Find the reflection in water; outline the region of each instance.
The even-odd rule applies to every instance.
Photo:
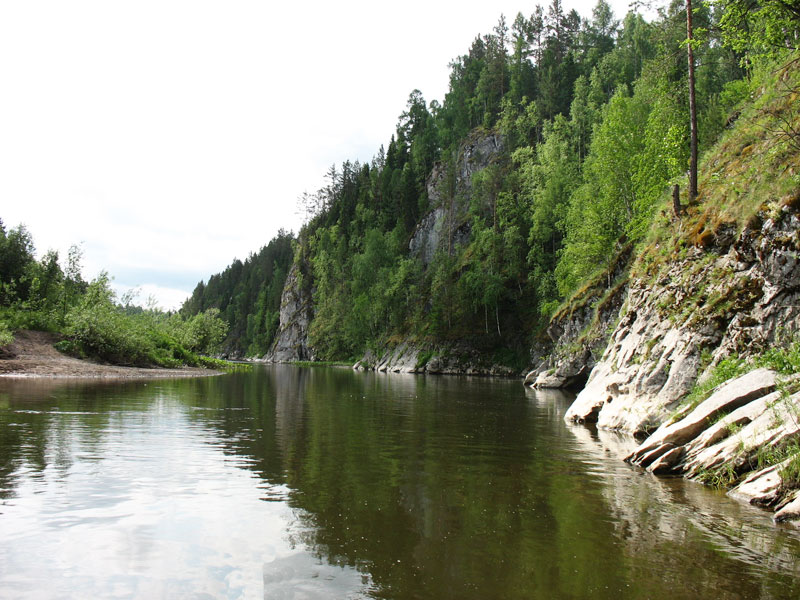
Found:
[[[696,598],[781,598],[798,596],[800,541],[794,532],[774,527],[768,516],[692,483],[651,477],[621,463],[633,440],[564,424],[562,416],[571,399],[560,393],[525,390],[517,381],[352,372],[348,370],[275,366],[216,378],[124,383],[0,382],[0,597],[443,598]]]

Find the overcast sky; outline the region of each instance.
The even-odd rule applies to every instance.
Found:
[[[53,247],[64,257],[70,244],[82,243],[86,279],[108,270],[118,291],[139,285],[142,301],[152,294],[162,308],[177,308],[198,282],[264,246],[280,228],[297,231],[296,198],[303,192],[320,188],[327,167],[348,160],[368,161],[389,140],[411,90],[420,88],[426,100],[442,100],[448,84],[449,61],[466,52],[475,36],[490,32],[502,12],[511,22],[518,11],[529,15],[536,3],[506,1],[440,0],[305,2],[170,0],[30,0],[0,2],[0,215],[7,229],[23,222],[32,232],[39,254]],[[564,6],[588,17],[596,0],[564,0]],[[611,0],[617,18],[623,18],[628,0]]]

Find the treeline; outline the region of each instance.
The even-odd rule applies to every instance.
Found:
[[[146,309],[132,305],[135,295],[129,294],[118,300],[109,283],[108,275],[103,273],[89,283],[81,277],[82,252],[78,246],[71,246],[65,264],[60,264],[58,253],[50,250],[37,260],[32,236],[23,225],[7,230],[0,219],[0,347],[12,343],[15,330],[30,329],[60,333],[63,339],[56,345],[60,350],[79,357],[88,357],[125,365],[177,367],[182,365],[217,366],[216,362],[203,356],[215,353],[228,328],[215,308],[187,318],[176,313],[166,313],[154,307]]]
[[[511,24],[502,16],[491,33],[476,38],[468,52],[451,63],[450,86],[443,102],[426,102],[419,91],[412,92],[392,138],[367,165],[349,161],[330,169],[325,187],[300,199],[308,221],[299,235],[296,256],[315,307],[309,338],[321,359],[349,358],[389,339],[410,336],[432,341],[461,340],[483,349],[529,344],[530,334],[545,325],[551,313],[594,274],[608,266],[621,247],[641,241],[672,183],[683,185],[689,157],[688,61],[685,1],[672,1],[652,23],[631,12],[620,22],[604,0],[599,0],[588,18],[564,10],[559,0],[526,15],[518,14]],[[791,5],[778,1],[721,0],[693,7],[696,90],[701,151],[713,145],[737,105],[750,94],[747,72],[766,58],[796,47],[799,17]],[[439,249],[428,265],[409,252],[409,242],[422,218],[433,208],[443,209],[453,229],[469,234]],[[272,324],[253,317],[255,301],[232,310],[230,323],[244,347],[263,352],[274,331]],[[459,181],[466,142],[492,134],[503,139],[502,150],[468,182]],[[236,297],[235,262],[221,277],[233,284],[215,307]],[[439,175],[435,207],[426,184],[434,167]],[[201,289],[188,312],[207,306]],[[248,297],[267,279],[247,283]],[[254,347],[251,340],[260,335],[263,343]]]
[[[221,273],[212,275],[206,284],[201,281],[194,290],[192,295],[183,305],[181,313],[188,317],[210,310],[216,310],[228,326],[228,332],[221,346],[225,353],[235,355],[260,356],[268,351],[277,330],[279,322],[280,300],[285,281],[294,257],[293,235],[281,229],[276,237],[256,254],[252,254],[243,262],[237,259]]]

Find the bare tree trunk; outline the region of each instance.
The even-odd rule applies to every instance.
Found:
[[[690,202],[696,198],[698,192],[697,185],[697,155],[698,151],[697,146],[697,124],[695,90],[695,77],[693,45],[692,4],[691,0],[686,0],[687,20],[688,77],[689,87],[690,134],[690,164],[688,197]]]
[[[675,216],[679,218],[682,212],[682,208],[680,202],[680,187],[677,183],[673,187],[673,192],[672,196],[673,204],[673,209]]]

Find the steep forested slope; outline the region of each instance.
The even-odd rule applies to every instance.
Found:
[[[222,345],[222,352],[230,356],[259,355],[267,351],[278,328],[281,293],[293,260],[293,235],[282,231],[256,254],[252,254],[243,262],[237,259],[222,273],[211,276],[207,283],[201,282],[197,285],[191,297],[184,303],[181,312],[187,315],[194,315],[213,308],[220,310],[220,315],[229,325],[227,336]]]
[[[683,188],[690,154],[685,2],[672,2],[652,23],[631,12],[620,23],[602,0],[587,18],[564,12],[558,0],[526,16],[519,14],[510,25],[502,16],[491,33],[476,38],[468,52],[452,61],[449,90],[442,102],[426,102],[419,91],[412,92],[392,138],[368,164],[347,161],[329,171],[325,188],[302,199],[308,219],[295,244],[293,289],[284,291],[284,314],[300,315],[289,304],[310,297],[299,334],[306,355],[322,359],[356,359],[369,349],[378,358],[387,346],[413,343],[415,368],[439,351],[464,351],[520,370],[531,363],[530,348],[549,353],[552,342],[545,334],[553,314],[560,319],[591,296],[616,302],[627,262],[619,257],[643,240],[675,182]],[[736,0],[728,0],[694,7],[696,84],[701,153],[711,147],[749,91],[744,68],[775,49],[738,34],[763,27],[763,14],[747,12]],[[231,322],[230,346],[261,355],[274,337],[275,295],[269,309],[272,321],[246,316],[257,314],[253,293],[213,298],[200,286],[184,311],[217,305]],[[789,24],[786,35],[795,31],[792,18],[766,2],[767,15]],[[232,282],[238,269],[235,262],[226,273]]]

